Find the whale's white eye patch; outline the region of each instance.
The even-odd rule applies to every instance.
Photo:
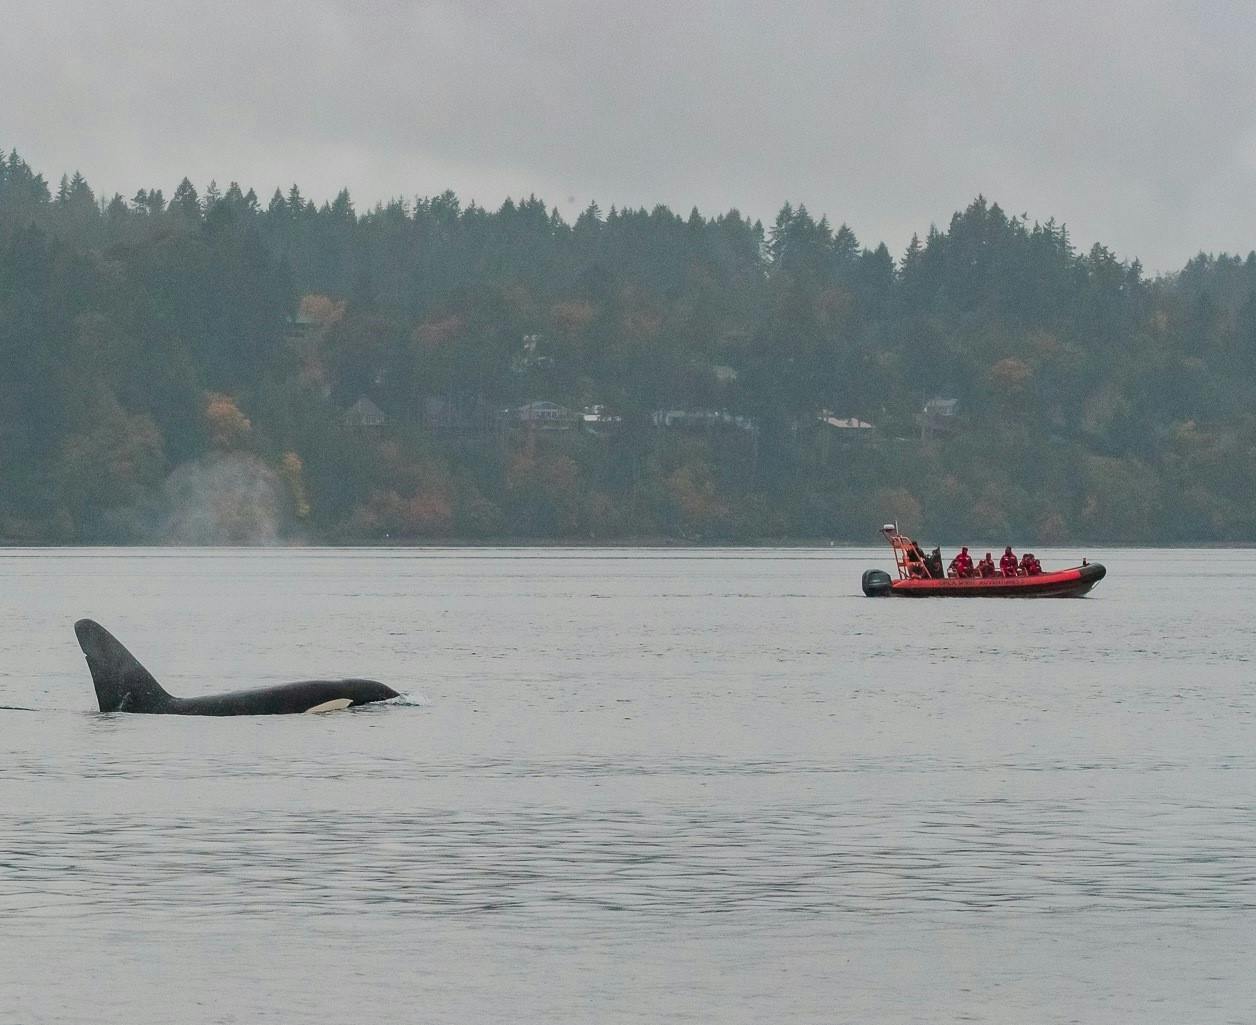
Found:
[[[352,703],[352,699],[346,698],[340,698],[327,701],[306,710],[306,714],[320,713],[343,709],[349,707]]]

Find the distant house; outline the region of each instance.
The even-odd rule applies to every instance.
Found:
[[[927,440],[938,435],[948,434],[954,431],[957,425],[957,413],[959,401],[953,398],[934,397],[926,402],[919,417],[922,440]]]
[[[384,425],[387,421],[387,416],[379,407],[368,398],[364,396],[358,399],[342,416],[342,422],[345,426],[354,427],[378,427]]]
[[[544,337],[539,334],[531,334],[522,336],[520,352],[512,359],[511,368],[514,373],[524,373],[530,370],[546,369],[552,367],[555,361],[552,357],[543,351]]]
[[[848,418],[842,418],[838,417],[828,410],[823,410],[817,415],[820,423],[836,431],[848,433],[852,435],[860,435],[869,433],[875,430],[872,424],[854,417]]]
[[[711,369],[717,383],[722,384],[730,384],[737,381],[739,375],[736,369],[727,365],[713,365]]]
[[[597,404],[584,407],[580,417],[581,423],[584,429],[592,433],[602,433],[620,426],[623,420],[621,416],[611,413],[605,405]]]
[[[311,333],[321,327],[321,322],[306,312],[298,311],[295,315],[288,318],[287,327],[287,333],[292,337],[302,337]]]
[[[520,407],[505,411],[507,418],[531,429],[542,430],[571,430],[580,424],[581,417],[566,407],[544,400],[537,400]]]
[[[698,409],[670,409],[655,411],[652,415],[652,422],[657,427],[668,429],[736,429],[754,433],[759,427],[753,418],[735,414],[722,410]]]

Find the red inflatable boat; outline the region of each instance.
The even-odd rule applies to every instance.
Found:
[[[863,574],[862,587],[866,596],[873,597],[898,595],[915,597],[938,596],[961,597],[1081,597],[1107,575],[1104,565],[1083,561],[1082,565],[1061,570],[1016,576],[964,577],[940,575],[936,565],[931,566],[923,551],[915,541],[899,532],[896,524],[887,524],[881,529],[894,551],[898,574],[897,581],[883,570],[868,570]]]

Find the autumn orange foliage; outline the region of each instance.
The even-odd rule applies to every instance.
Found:
[[[342,319],[345,312],[346,304],[344,300],[337,302],[324,295],[318,294],[306,294],[299,302],[299,318],[325,327],[335,323]]]
[[[224,450],[231,450],[241,447],[251,433],[252,425],[248,417],[243,414],[231,396],[219,393],[209,393],[206,398],[205,417],[208,425],[211,443],[213,447]]]

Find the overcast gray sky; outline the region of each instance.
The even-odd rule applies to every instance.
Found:
[[[235,179],[264,195],[294,182],[319,201],[348,185],[360,211],[380,199],[452,189],[487,206],[532,191],[568,215],[590,202],[718,212],[734,206],[767,222],[786,199],[850,224],[865,245],[885,240],[894,252],[982,192],[1011,211],[1066,221],[1079,245],[1100,241],[1156,270],[1173,270],[1199,250],[1246,252],[1256,245],[1256,5],[1220,2],[851,3],[676,0],[573,0],[430,2],[87,3],[70,0],[0,0],[0,147],[14,147],[51,179],[80,168],[99,193],[132,195],[137,188]]]

